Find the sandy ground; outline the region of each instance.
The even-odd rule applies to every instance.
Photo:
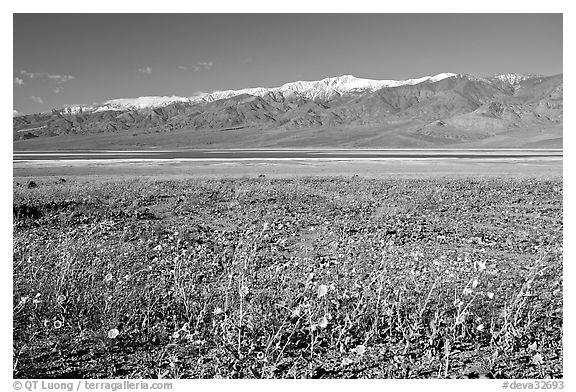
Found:
[[[98,161],[94,160],[72,161],[22,161],[13,163],[13,177],[68,176],[148,176],[242,178],[263,175],[274,178],[312,176],[359,176],[369,178],[408,177],[540,177],[549,178],[562,176],[562,158],[531,158],[529,159],[437,159],[381,160],[298,160],[280,161],[276,160],[240,161],[180,161],[176,160],[160,161]]]

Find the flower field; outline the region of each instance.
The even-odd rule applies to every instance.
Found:
[[[64,179],[45,177],[34,180],[15,178],[13,209],[13,374],[15,378],[541,378],[562,378],[563,277],[562,271],[563,215],[562,211],[563,179],[388,179],[336,178],[168,180],[157,178]]]

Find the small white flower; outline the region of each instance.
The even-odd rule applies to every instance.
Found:
[[[463,314],[458,315],[455,321],[456,324],[458,325],[462,324],[465,320],[466,318],[466,314],[462,313]]]
[[[353,350],[358,356],[362,356],[364,355],[366,351],[366,347],[363,345],[359,345]]]
[[[221,308],[220,307],[216,307],[213,312],[214,315],[218,315],[222,313],[223,312]]]
[[[537,353],[532,357],[532,363],[537,365],[542,364],[544,358],[541,354]]]
[[[319,324],[319,327],[324,329],[325,328],[328,326],[328,321],[326,317],[327,316],[323,316],[319,321],[318,326]]]
[[[353,363],[353,360],[349,358],[343,358],[342,362],[342,366],[347,366]]]
[[[486,262],[479,260],[476,263],[478,271],[482,272],[483,271],[486,269]]]
[[[478,279],[475,278],[472,283],[472,288],[476,288],[477,287],[479,283]]]
[[[108,338],[113,339],[115,339],[119,334],[119,330],[115,328],[108,330]]]
[[[488,292],[487,295],[487,296],[491,301],[494,297],[494,293],[492,292]]]
[[[320,298],[326,295],[328,291],[328,286],[327,286],[323,284],[321,285],[319,285],[317,292],[318,298]]]
[[[484,326],[483,324],[479,324],[476,328],[477,330],[481,332],[482,331],[484,330]]]
[[[298,306],[294,308],[291,313],[291,317],[293,317],[294,318],[299,316],[301,312],[301,308],[302,307]]]

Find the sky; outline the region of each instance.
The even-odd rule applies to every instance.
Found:
[[[473,74],[479,76],[512,72],[551,75],[562,73],[562,14],[13,14],[13,109],[21,113],[39,112],[71,105],[87,105],[112,99],[145,96],[189,96],[217,90],[253,87],[273,87],[297,80],[314,80],[347,74],[370,79],[407,79],[448,72]]]

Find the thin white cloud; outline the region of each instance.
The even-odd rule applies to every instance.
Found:
[[[209,70],[213,67],[214,63],[210,61],[201,61],[199,62],[194,63],[196,64],[188,65],[178,65],[177,68],[184,71],[191,70],[194,72],[197,72],[205,70]]]
[[[75,78],[74,76],[68,75],[63,75],[49,74],[47,75],[46,75],[48,79],[53,80],[60,84],[63,83],[64,83],[70,80],[74,80]]]
[[[55,94],[57,94],[61,92],[64,88],[65,87],[60,86],[56,86],[53,90]]]
[[[36,103],[43,105],[44,103],[43,99],[41,97],[35,96],[30,96],[30,100]]]
[[[255,60],[251,57],[248,57],[242,60],[242,64],[249,64],[253,62]]]
[[[25,70],[20,70],[20,74],[27,77],[31,79],[45,79],[49,80],[54,81],[59,84],[60,84],[76,79],[73,75],[63,75],[55,74],[44,72],[29,72]]]
[[[203,62],[198,62],[194,65],[192,67],[193,71],[196,72],[204,70],[210,70],[213,66],[214,65],[213,62],[207,62],[201,61]]]
[[[147,67],[140,68],[137,70],[141,73],[147,74],[151,74],[152,72],[151,68],[149,66],[145,66]]]
[[[19,85],[23,85],[24,83],[23,79],[22,79],[18,77],[14,77],[14,84]]]

